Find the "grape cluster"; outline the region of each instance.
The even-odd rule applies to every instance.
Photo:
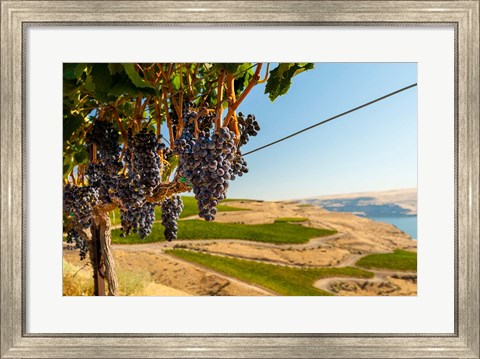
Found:
[[[208,107],[208,103],[204,103],[200,112],[200,113],[194,110],[194,102],[186,102],[183,108],[183,120],[184,126],[194,129],[195,124],[194,122],[196,118],[199,131],[210,132],[213,126],[214,121],[215,117],[215,113],[209,111]]]
[[[93,208],[99,200],[99,194],[97,189],[91,186],[79,186],[68,184],[64,186],[63,203],[65,212],[73,217],[74,221],[83,228],[88,228],[91,224],[92,214]]]
[[[122,169],[122,165],[120,161],[120,155],[119,136],[118,132],[110,122],[102,121],[96,121],[92,127],[92,129],[87,136],[87,143],[96,145],[96,163],[90,163],[87,169],[86,174],[89,184],[98,189],[100,198],[103,203],[111,203],[110,192],[116,187],[118,179],[118,172]]]
[[[152,196],[154,189],[161,183],[160,172],[160,158],[158,151],[161,146],[157,140],[156,136],[153,132],[144,129],[134,136],[130,135],[129,144],[125,156],[129,172],[129,176],[133,179],[136,188],[140,188],[144,191],[146,196]]]
[[[238,176],[240,177],[244,174],[249,172],[246,160],[242,157],[240,150],[238,150],[232,163],[231,170],[231,180],[235,180],[237,175]]]
[[[231,175],[231,167],[232,161],[235,157],[236,147],[234,143],[235,134],[226,127],[220,128],[219,132],[211,135],[209,131],[201,131],[196,139],[190,126],[186,126],[181,136],[176,142],[176,151],[179,156],[179,174],[187,180],[192,186],[198,206],[200,217],[208,221],[214,220],[217,211],[216,207],[219,201],[225,198],[225,193],[229,185],[228,181]]]
[[[240,145],[245,145],[249,140],[249,136],[256,136],[260,130],[259,124],[253,114],[249,114],[246,119],[240,111],[237,118],[238,123],[240,132]]]
[[[85,239],[80,234],[77,230],[73,229],[70,229],[67,234],[67,238],[66,241],[69,246],[68,247],[69,250],[79,249],[80,251],[80,259],[83,260],[86,258],[87,248],[87,243]]]
[[[229,181],[248,172],[247,164],[236,145],[234,133],[224,126],[216,132],[211,131],[215,115],[209,114],[206,107],[202,109],[202,117],[193,108],[193,103],[186,103],[184,107],[183,119],[184,129],[180,137],[175,142],[175,152],[179,157],[178,173],[192,186],[198,204],[199,216],[208,221],[214,220],[216,215],[218,202],[226,198],[226,192],[229,186]],[[256,136],[260,127],[254,115],[248,115],[246,119],[240,112],[238,118],[240,134],[238,146],[248,143],[249,136]],[[196,124],[200,132],[195,133]]]
[[[103,204],[111,203],[114,198],[117,203],[121,203],[120,210],[123,237],[131,232],[138,233],[143,239],[150,234],[155,217],[155,203],[148,202],[147,198],[152,196],[155,189],[161,182],[160,171],[161,161],[158,153],[163,151],[163,155],[169,157],[173,155],[172,151],[158,141],[154,133],[145,129],[134,135],[132,129],[128,130],[128,136],[122,163],[120,157],[119,133],[110,122],[96,120],[87,136],[87,144],[94,145],[96,161],[87,167],[86,174],[89,186],[79,187],[66,184],[64,194],[64,210],[73,217],[75,225],[85,228],[90,227],[93,208],[99,201]],[[81,238],[73,229],[67,235],[68,240],[83,252],[86,252],[86,246],[80,242]],[[124,174],[119,173],[123,168],[125,164],[126,170]]]
[[[150,234],[155,217],[154,210],[156,205],[147,201],[147,197],[151,197],[155,188],[161,183],[160,170],[160,158],[158,151],[165,146],[160,144],[153,132],[144,129],[135,135],[130,130],[128,136],[128,147],[125,153],[125,162],[128,172],[126,176],[120,176],[116,188],[116,196],[121,199],[123,206],[121,212],[122,236],[128,235],[132,231],[139,234],[142,239]]]
[[[183,203],[179,195],[173,195],[173,196],[164,200],[161,205],[162,213],[162,225],[165,227],[164,232],[165,238],[169,241],[177,238],[178,226],[177,222],[181,213],[183,209]]]
[[[97,156],[97,160],[104,162],[109,166],[118,168],[120,152],[119,139],[119,134],[111,122],[103,121],[95,121],[90,132],[87,135],[87,141],[91,143],[95,143],[98,151]]]
[[[129,234],[131,230],[134,233],[138,233],[142,239],[148,236],[151,232],[154,220],[155,220],[155,203],[146,202],[139,206],[131,206],[126,209],[120,209],[120,216],[122,225],[121,229],[123,233],[121,233],[121,237],[124,237]]]
[[[204,131],[206,132],[211,130],[213,126],[216,115],[212,112],[208,112],[208,103],[205,103],[202,109],[202,115],[199,117],[198,122],[199,129],[200,131]]]

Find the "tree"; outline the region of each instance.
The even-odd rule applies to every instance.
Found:
[[[214,220],[218,201],[224,199],[230,180],[249,171],[241,154],[241,147],[260,130],[258,123],[253,115],[244,116],[239,110],[239,106],[255,85],[266,82],[265,91],[271,101],[288,92],[293,76],[313,68],[313,63],[282,63],[270,70],[270,64],[256,63],[141,63],[131,64],[109,63],[79,64],[67,63],[63,69],[63,128],[64,230],[67,234],[67,242],[79,248],[82,259],[88,252],[93,266],[96,295],[104,295],[104,279],[107,279],[109,296],[119,294],[111,245],[109,212],[116,208],[120,209],[123,235],[138,231],[142,237],[149,235],[154,218],[155,205],[162,206],[162,221],[167,239],[175,239],[177,230],[176,222],[183,206],[178,193],[193,191],[198,202],[199,215],[206,220]]]

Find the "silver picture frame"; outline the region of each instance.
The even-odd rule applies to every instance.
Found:
[[[1,1],[1,88],[0,167],[1,179],[0,272],[1,358],[264,358],[480,358],[479,311],[480,302],[479,199],[480,128],[479,45],[480,0],[452,1],[320,1],[98,1],[62,0],[40,1]],[[456,195],[455,281],[455,331],[449,334],[402,334],[388,333],[366,334],[267,334],[134,334],[32,334],[25,331],[25,247],[25,226],[28,220],[25,216],[25,82],[25,29],[32,24],[67,26],[72,25],[183,25],[202,24],[213,25],[232,25],[379,26],[454,26],[456,54],[455,77],[455,149]]]

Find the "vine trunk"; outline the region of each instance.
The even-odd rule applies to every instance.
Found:
[[[91,231],[91,240],[89,244],[90,259],[94,270],[95,295],[105,295],[105,287],[104,280],[106,280],[108,284],[108,295],[113,296],[118,295],[118,281],[116,273],[115,266],[111,244],[111,225],[109,213],[105,211],[96,211],[93,215],[93,221]]]

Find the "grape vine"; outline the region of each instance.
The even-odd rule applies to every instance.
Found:
[[[262,75],[263,63],[220,63],[68,64],[64,66],[63,126],[64,130],[63,164],[64,180],[64,230],[69,248],[79,248],[81,259],[86,257],[89,240],[99,241],[100,217],[115,209],[119,209],[121,237],[136,233],[143,239],[150,235],[155,221],[155,209],[159,206],[162,212],[161,220],[166,240],[174,240],[178,234],[178,222],[183,206],[180,193],[191,191],[196,198],[199,217],[207,221],[215,220],[218,203],[225,199],[232,181],[248,172],[248,167],[241,150],[261,129],[253,113],[245,116],[237,109],[256,84],[266,82],[265,93],[273,100],[287,92],[293,76],[314,67],[309,63],[284,63],[269,72],[269,64]],[[104,262],[91,254],[91,260],[98,261],[93,267],[95,272],[112,263],[112,258]],[[108,240],[100,250],[108,250]],[[108,223],[101,228],[111,228]],[[109,288],[116,288],[113,282]]]
[[[184,103],[183,122],[183,130],[180,136],[175,142],[175,147],[173,152],[162,143],[155,133],[144,128],[134,135],[132,127],[128,129],[127,140],[124,145],[122,162],[120,158],[122,149],[119,143],[119,132],[111,122],[103,121],[95,121],[90,132],[86,137],[89,145],[93,146],[95,160],[87,166],[86,176],[89,186],[66,186],[64,203],[66,211],[74,215],[77,222],[86,229],[90,226],[93,207],[98,202],[105,204],[116,203],[120,208],[121,236],[125,237],[133,232],[144,238],[150,234],[155,220],[155,208],[158,203],[162,209],[162,223],[165,228],[165,236],[168,241],[176,238],[178,229],[177,222],[183,207],[181,197],[173,196],[160,203],[149,201],[154,191],[161,183],[161,154],[168,158],[175,153],[178,157],[178,173],[191,187],[197,201],[199,217],[211,222],[215,219],[218,203],[225,198],[230,181],[248,172],[248,167],[237,146],[235,133],[227,127],[222,127],[217,131],[213,128],[215,113],[207,114],[208,107],[203,107],[201,116],[194,108],[194,103]],[[260,128],[253,114],[244,119],[240,112],[240,140],[238,146],[248,143],[249,136],[255,136]],[[87,246],[80,241],[78,232],[71,230],[67,234],[68,243],[75,243],[77,248],[81,248],[81,257],[84,258]]]

